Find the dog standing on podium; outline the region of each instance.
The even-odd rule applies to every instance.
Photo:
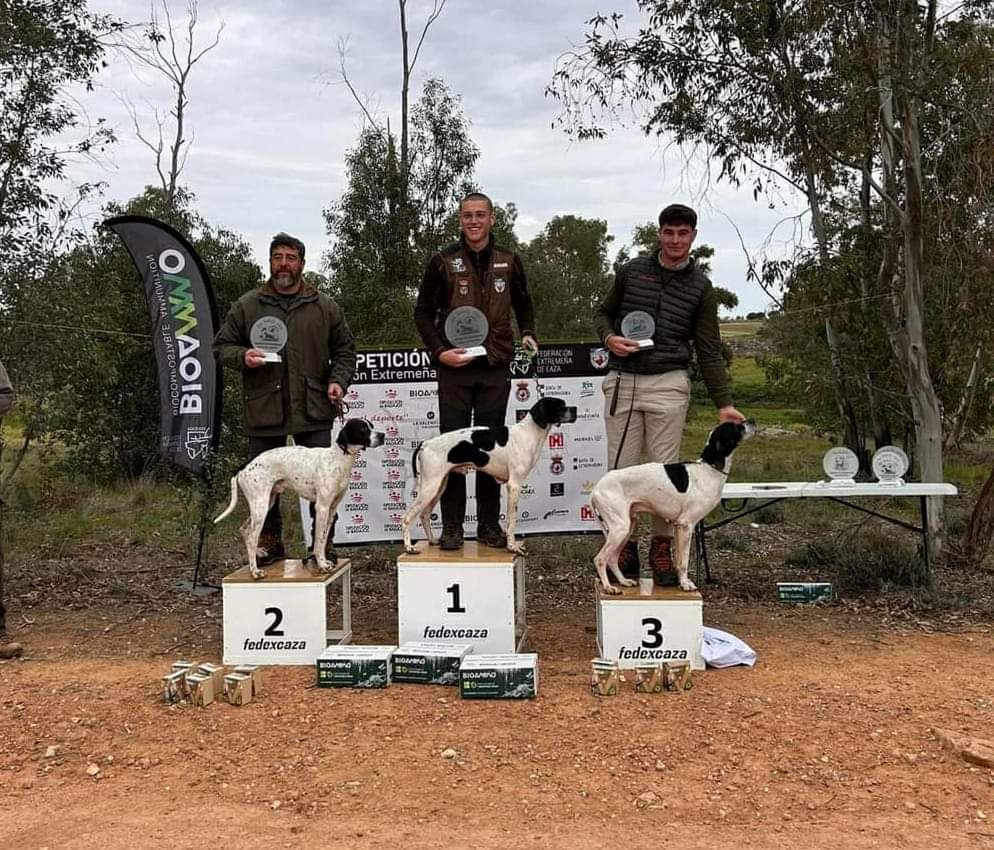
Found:
[[[577,421],[577,408],[569,406],[560,398],[546,397],[539,400],[522,420],[511,427],[469,427],[441,434],[422,443],[413,454],[413,467],[417,482],[417,495],[402,521],[405,552],[412,554],[418,552],[412,543],[411,527],[416,519],[420,519],[430,545],[435,545],[431,527],[431,513],[444,491],[448,476],[453,473],[464,474],[471,469],[488,474],[507,487],[507,549],[517,554],[523,554],[523,547],[514,537],[520,491],[538,460],[551,426]]]
[[[688,576],[690,545],[695,526],[719,504],[723,488],[731,467],[732,455],[742,440],[750,438],[756,431],[755,421],[747,419],[743,424],[725,422],[712,430],[699,460],[689,463],[647,463],[609,471],[595,485],[591,494],[591,502],[605,533],[605,542],[594,559],[598,576],[605,593],[616,594],[621,592],[611,585],[607,574],[608,568],[622,586],[633,586],[637,583],[623,576],[618,566],[618,556],[630,535],[638,513],[648,512],[672,523],[674,530],[674,564],[681,589],[689,592],[697,589]]]
[[[336,439],[337,444],[327,448],[292,446],[275,448],[258,455],[231,479],[231,500],[224,512],[214,520],[215,524],[227,517],[236,507],[240,487],[248,504],[249,516],[241,526],[240,531],[247,550],[251,575],[255,579],[265,578],[265,572],[257,566],[256,551],[266,514],[280,493],[289,488],[304,498],[315,503],[315,518],[312,545],[313,556],[322,572],[331,572],[334,565],[328,563],[325,557],[325,546],[333,518],[349,483],[349,476],[357,456],[364,449],[383,445],[384,434],[374,430],[371,423],[363,419],[350,419],[345,422]]]

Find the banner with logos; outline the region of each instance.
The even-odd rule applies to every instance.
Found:
[[[518,535],[600,530],[588,503],[591,489],[607,468],[601,383],[607,367],[607,353],[597,345],[577,343],[541,349],[533,365],[522,361],[513,363],[507,422],[509,427],[525,415],[540,397],[538,382],[544,395],[562,398],[579,409],[577,422],[550,429],[542,454],[519,500]],[[335,541],[339,544],[401,541],[401,521],[415,486],[410,458],[418,444],[438,433],[437,389],[434,370],[426,351],[416,349],[360,352],[355,382],[347,394],[350,417],[367,417],[386,437],[384,447],[367,451],[357,460],[347,494],[339,507]],[[468,538],[476,535],[475,472],[467,475],[467,513],[465,531]],[[437,508],[432,520],[435,533],[440,533],[441,521]],[[412,531],[415,540],[425,538],[419,523]]]
[[[160,401],[160,451],[170,462],[202,476],[210,452],[216,450],[220,434],[223,383],[220,368],[212,357],[212,343],[217,323],[217,312],[207,272],[196,252],[184,237],[167,224],[143,216],[127,215],[109,219],[104,222],[124,243],[143,280],[153,330],[152,338],[157,364]]]

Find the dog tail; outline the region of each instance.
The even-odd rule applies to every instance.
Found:
[[[225,511],[214,520],[215,525],[232,513],[237,503],[238,495],[238,480],[236,475],[231,478],[231,500]]]
[[[423,442],[418,444],[412,456],[412,461],[413,473],[416,478],[418,475],[418,457],[420,453],[423,446]]]

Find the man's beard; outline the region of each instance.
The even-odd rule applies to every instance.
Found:
[[[271,275],[270,282],[274,289],[281,292],[286,292],[295,290],[300,284],[302,279],[302,274],[287,273],[285,276],[275,275]]]

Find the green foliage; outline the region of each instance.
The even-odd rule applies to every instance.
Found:
[[[100,67],[103,50],[100,35],[121,26],[109,16],[94,16],[87,10],[85,0],[6,0],[0,4],[0,272],[10,265],[14,256],[38,250],[42,244],[50,242],[68,214],[55,191],[56,183],[64,177],[67,162],[74,155],[94,153],[112,141],[113,135],[100,118],[84,132],[76,132],[83,119],[79,104],[68,93],[73,85],[92,87],[92,79]]]
[[[531,240],[524,249],[523,258],[534,300],[540,338],[590,339],[595,306],[602,300],[610,284],[608,272],[608,246],[611,240],[606,221],[568,215],[554,217],[540,233]]]
[[[343,308],[352,329],[363,345],[414,343],[413,305],[425,261],[447,242],[448,218],[460,197],[471,189],[469,181],[479,152],[468,136],[468,123],[461,110],[460,101],[439,80],[428,80],[411,114],[410,165],[402,164],[396,138],[390,130],[368,125],[363,128],[355,147],[346,154],[348,181],[344,194],[324,211],[327,231],[335,242],[325,258],[330,277],[330,291]]]
[[[857,539],[813,541],[789,554],[785,560],[785,567],[803,570],[810,574],[828,577],[833,583],[837,592],[855,594],[884,591],[890,587],[915,588],[925,587],[928,583],[920,554],[903,545],[896,543],[892,535],[873,530],[861,530]]]

